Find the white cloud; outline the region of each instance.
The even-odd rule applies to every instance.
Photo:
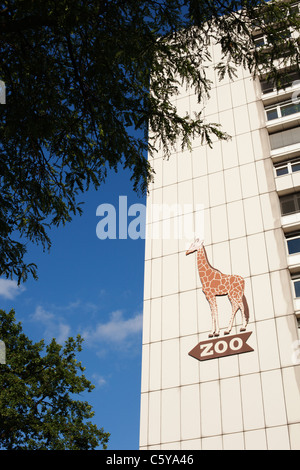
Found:
[[[95,372],[92,376],[92,383],[98,387],[102,387],[107,384],[107,380],[102,376],[96,373]]]
[[[118,343],[122,342],[128,339],[128,338],[141,332],[142,328],[142,314],[138,314],[132,318],[124,319],[122,310],[118,310],[111,313],[110,320],[106,323],[99,323],[93,328],[86,329],[82,336],[87,340],[93,342],[105,341],[109,342]]]
[[[18,286],[17,282],[15,280],[1,279],[0,280],[0,296],[10,300],[14,298],[25,290],[24,286]]]
[[[63,344],[70,335],[71,327],[60,317],[46,310],[40,305],[38,305],[35,310],[35,311],[31,316],[31,320],[37,322],[45,328],[44,332],[44,336],[49,340],[55,338],[58,344]]]

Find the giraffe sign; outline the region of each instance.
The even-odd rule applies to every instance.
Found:
[[[199,275],[202,285],[202,289],[209,303],[212,317],[212,328],[208,338],[219,337],[220,331],[218,317],[218,311],[216,297],[227,295],[232,306],[232,314],[227,328],[224,333],[228,335],[230,334],[236,314],[239,308],[242,314],[243,322],[240,332],[245,332],[249,319],[249,308],[244,294],[245,282],[241,276],[224,274],[210,265],[207,256],[203,241],[196,239],[195,241],[186,252],[186,256],[197,251],[197,264]],[[200,360],[245,352],[254,350],[245,344],[251,333],[246,333],[234,336],[224,340],[214,340],[210,342],[199,343],[196,348],[192,350],[190,354]],[[195,356],[195,349],[198,351]]]

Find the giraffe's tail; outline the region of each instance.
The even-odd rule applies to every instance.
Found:
[[[242,299],[244,308],[244,312],[245,318],[248,324],[249,318],[249,309],[247,301],[245,295],[243,295]]]

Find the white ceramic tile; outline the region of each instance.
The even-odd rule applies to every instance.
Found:
[[[234,117],[234,121],[235,125],[236,135],[247,133],[251,129],[250,124],[248,108],[247,104],[242,106],[240,106],[233,109]]]
[[[272,297],[269,274],[265,272],[265,274],[254,276],[251,279],[253,295],[254,310],[255,320],[262,320],[269,319],[274,317],[274,311]]]
[[[201,424],[202,436],[206,437],[221,434],[221,420],[220,397],[220,386],[218,381],[212,381],[200,384],[201,414]]]
[[[178,292],[178,284],[179,286],[178,277],[178,257],[177,253],[172,255],[162,257],[162,294],[165,295],[173,294]]]
[[[258,196],[254,197],[248,198],[243,200],[244,207],[245,221],[246,227],[246,231],[248,235],[254,234],[263,231],[263,224],[261,212],[260,200]]]
[[[194,253],[187,255],[184,252],[179,254],[179,288],[180,292],[187,290],[194,289],[196,288],[196,275],[197,257],[196,253]]]
[[[287,269],[283,269],[283,270],[271,272],[270,275],[272,291],[274,310],[275,316],[287,315],[293,313],[294,311],[293,301],[291,293],[291,286],[290,275]]]
[[[163,182],[163,165],[164,159],[162,158],[157,158],[152,161],[152,167],[154,171],[155,172],[153,176],[154,180],[153,184],[153,188],[159,188],[162,186]]]
[[[217,122],[221,124],[221,129],[224,133],[225,132],[231,136],[232,136],[236,135],[235,123],[234,114],[234,110],[230,109],[231,110],[221,111],[219,114],[219,119]],[[212,121],[215,122],[217,121]]]
[[[151,296],[153,297],[157,297],[161,296],[162,290],[162,285],[161,287],[162,281],[162,258],[155,258],[157,259],[152,259],[151,272]]]
[[[210,96],[208,100],[206,101],[204,110],[205,112],[205,116],[209,118],[209,117],[217,112],[217,93],[215,88],[213,88],[210,92]],[[216,122],[215,120],[212,122]]]
[[[178,182],[188,180],[192,178],[192,155],[190,151],[185,151],[183,152],[178,152],[177,156],[178,168]]]
[[[249,253],[250,271],[252,275],[260,274],[268,272],[268,262],[266,249],[266,245],[264,236],[261,232],[260,234],[250,235],[247,240]]]
[[[143,307],[143,330],[142,334],[143,340],[143,344],[148,343],[150,340],[150,324],[151,304],[151,300],[144,300]]]
[[[223,173],[224,172],[220,171],[219,172],[213,173],[208,176],[209,193],[210,205],[213,206],[219,205],[224,203],[225,201],[225,193],[224,178]]]
[[[245,198],[257,195],[258,193],[258,188],[256,172],[255,164],[254,163],[250,163],[250,164],[241,165],[240,168],[241,181],[242,191],[243,197]]]
[[[162,340],[174,338],[179,336],[179,297],[178,293],[173,295],[165,296],[162,299]]]
[[[223,446],[224,450],[243,450],[245,449],[244,444],[244,438],[243,433],[236,433],[232,434],[223,435]]]
[[[150,344],[149,355],[149,390],[157,390],[161,388],[161,363],[162,359],[161,354],[161,342],[157,342]]]
[[[225,190],[226,192],[226,201],[228,202],[237,201],[241,200],[242,196],[241,186],[240,179],[240,172],[238,167],[233,167],[235,168],[228,169],[224,171]]]
[[[273,450],[277,451],[282,450],[291,450],[290,446],[290,442],[288,428],[287,426],[282,426],[278,427],[266,428],[268,450]]]
[[[207,173],[207,165],[206,146],[203,146],[200,141],[198,146],[197,143],[197,139],[196,139],[192,142],[193,150],[192,164],[193,172],[193,176],[194,178],[206,175]]]
[[[167,388],[172,387],[179,386],[180,381],[179,364],[179,339],[171,339],[162,342],[162,388]]]
[[[149,344],[144,344],[142,348],[142,362],[141,383],[141,392],[145,392],[149,390],[149,354],[150,348]]]
[[[149,230],[149,236],[151,237],[152,245],[151,253],[153,258],[161,257],[162,255],[162,232],[163,228],[162,221],[157,221],[159,222],[153,222],[150,227],[151,227],[151,234]]]
[[[241,165],[249,163],[253,161],[254,159],[253,146],[250,132],[245,134],[242,134],[237,136],[235,140],[236,140],[237,147],[238,151],[238,156],[239,164]]]
[[[177,158],[176,154],[172,154],[169,159],[166,159],[166,158],[162,160],[162,174],[163,172],[162,181],[164,186],[170,185],[176,183],[177,181]]]
[[[282,269],[287,268],[287,258],[285,248],[285,242],[283,233],[281,229],[274,229],[276,230],[266,231],[265,233],[268,261],[270,271],[278,270]]]
[[[191,183],[191,181],[185,181],[178,184],[178,203],[182,206],[184,205],[193,206],[193,187]]]
[[[255,160],[259,160],[270,157],[270,140],[269,135],[267,129],[263,128],[263,129],[254,130],[251,132],[254,155]]]
[[[173,184],[175,185],[165,186],[162,190],[163,194],[162,205],[157,205],[153,208],[158,212],[157,220],[165,219],[178,216],[178,209],[182,203],[182,201],[177,200],[177,184]],[[153,215],[154,218],[154,212]]]
[[[221,146],[222,146],[223,160],[224,169],[226,169],[234,167],[238,165],[238,157],[237,152],[236,141],[232,139],[227,141],[222,141]]]
[[[233,107],[237,107],[246,104],[246,96],[244,82],[243,80],[236,80],[231,83],[232,101],[232,103]]]
[[[250,271],[249,267],[248,252],[247,242],[246,238],[242,237],[243,238],[238,238],[230,241],[231,258],[232,266],[232,273],[241,275],[243,277],[249,276]]]
[[[222,152],[221,141],[216,141],[215,143],[214,141],[212,147],[206,146],[207,162],[207,173],[209,174],[217,172],[222,171],[223,167],[223,161]]]
[[[150,260],[145,260],[144,267],[144,300],[146,300],[150,298],[151,296],[151,271],[152,261]]]
[[[243,431],[242,405],[241,402],[240,385],[240,381],[238,377],[233,378],[225,379],[220,381],[221,397],[222,428],[224,434]]]
[[[261,370],[267,370],[280,367],[280,362],[279,358],[278,345],[277,335],[275,321],[273,320],[265,320],[257,323],[256,325],[256,329],[258,345],[260,366],[261,366]]]
[[[235,201],[227,204],[228,224],[229,238],[236,238],[245,236],[246,232],[245,225],[245,220],[243,207],[243,203],[240,199],[240,201]]]
[[[161,422],[161,435],[162,443],[171,442],[175,442],[180,440],[180,388],[172,388],[161,391],[162,397]]]
[[[211,227],[212,239],[213,243],[217,243],[228,239],[228,231],[227,214],[226,205],[221,205],[212,208],[210,212],[211,218]]]
[[[148,439],[148,445],[160,444],[160,430],[161,408],[161,393],[162,392],[158,391],[148,393],[149,399],[149,408]]]
[[[249,124],[249,128],[247,129],[254,130],[261,128],[265,126],[265,121],[264,108],[262,103],[258,101],[259,102],[253,102],[248,104]]]
[[[160,210],[157,210],[161,207],[162,203],[162,198],[163,192],[162,188],[157,188],[159,189],[154,189],[152,192],[152,197],[149,209],[150,213],[149,218],[149,222],[154,222],[161,219],[162,217],[160,213]]]
[[[178,241],[180,237],[180,233],[179,232],[180,228],[179,223],[179,217],[172,217],[161,221],[161,228],[162,238],[161,242],[162,246],[162,255],[165,256],[171,254],[178,253]]]
[[[150,342],[159,341],[161,340],[161,298],[156,298],[151,300],[151,309],[150,330]]]
[[[256,162],[256,166],[258,183],[259,192],[261,193],[270,192],[275,190],[275,184],[273,166],[273,162],[269,159],[263,159],[265,160],[260,160]]]
[[[290,440],[291,450],[300,450],[300,438],[299,440],[300,432],[300,424],[293,424],[288,426],[289,433],[290,437]]]
[[[261,382],[259,374],[248,374],[250,375],[241,376],[241,388],[242,404],[243,412],[244,430],[252,430],[264,427],[265,425],[262,399]]]
[[[199,384],[195,385],[185,386],[181,388],[181,438],[185,440],[186,439],[194,439],[200,437],[200,396]]]
[[[267,450],[266,432],[265,429],[261,429],[252,431],[245,433],[245,449],[248,450]]]
[[[265,418],[267,427],[272,426],[277,426],[287,424],[287,419],[285,407],[285,403],[283,390],[282,379],[282,375],[280,370],[271,370],[273,371],[263,372],[261,376],[262,380],[263,399],[264,409]]]
[[[201,442],[202,447],[202,450],[223,450],[223,445],[222,436],[215,436],[213,437],[203,438]]]
[[[283,316],[276,319],[277,334],[278,338],[279,350],[280,358],[280,362],[283,367],[292,366],[298,357],[300,360],[300,354],[298,354],[299,349],[299,345],[297,321],[295,316],[293,312],[292,314]]]
[[[229,84],[225,84],[217,88],[217,93],[218,107],[219,111],[224,111],[232,108],[231,93],[230,85]]]
[[[208,182],[208,178],[205,176],[197,178],[196,177],[193,181],[194,207],[198,204],[203,204],[206,209],[209,205],[209,197]]]
[[[199,382],[199,361],[189,355],[189,353],[199,342],[198,335],[191,335],[184,337],[180,338],[180,363],[181,385],[194,384]]]
[[[198,333],[197,310],[197,294],[195,289],[185,292],[181,292],[179,297],[180,299],[180,336],[184,336],[186,335]]]
[[[277,192],[272,192],[270,193],[262,194],[260,197],[261,203],[263,222],[265,230],[270,230],[281,226],[281,219],[279,202]]]
[[[300,365],[298,365],[293,367],[289,367],[282,369],[284,388],[284,392],[285,396],[288,421],[290,424],[300,422],[300,413],[299,394],[300,372]]]
[[[199,439],[194,439],[192,440],[187,440],[181,441],[181,450],[201,450],[201,440]]]
[[[238,359],[238,355],[231,355],[233,356],[229,356],[222,358],[222,359],[219,363],[219,370],[220,378],[227,378],[231,377],[238,376],[240,372]],[[228,324],[228,320],[227,318],[227,322]]]
[[[145,446],[147,446],[148,436],[148,405],[148,395],[147,393],[143,393],[141,394],[140,405],[140,424],[139,441],[139,445],[140,447]]]

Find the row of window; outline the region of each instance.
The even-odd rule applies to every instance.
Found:
[[[289,174],[300,171],[300,159],[299,157],[295,158],[295,159],[279,163],[274,165],[275,170],[275,174],[277,177]]]
[[[266,107],[266,112],[267,120],[269,121],[283,117],[284,117],[295,114],[300,112],[300,104],[299,100],[293,100],[295,101],[288,100],[290,101],[283,102],[278,104],[274,106]]]

